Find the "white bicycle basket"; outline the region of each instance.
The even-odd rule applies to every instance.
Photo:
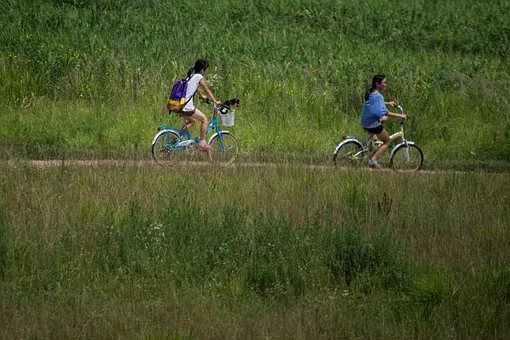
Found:
[[[222,107],[219,111],[220,114],[219,114],[222,125],[229,127],[234,125],[234,110],[229,110],[228,108],[224,107]]]

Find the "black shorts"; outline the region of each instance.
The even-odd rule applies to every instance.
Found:
[[[380,134],[384,129],[383,125],[382,124],[378,126],[373,128],[362,128],[369,133],[376,134]]]
[[[194,108],[192,111],[182,111],[178,113],[180,114],[178,115],[183,116],[187,117],[192,116],[195,112]]]

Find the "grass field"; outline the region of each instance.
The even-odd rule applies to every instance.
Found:
[[[405,174],[309,169],[301,167],[255,168],[222,168],[200,167],[170,171],[152,166],[57,167],[39,168],[21,164],[0,169],[1,208],[0,221],[0,325],[1,338],[265,338],[362,338],[369,337],[414,338],[507,338],[510,331],[510,251],[508,174]]]
[[[510,4],[503,0],[480,1],[300,0],[220,0],[216,1],[110,0],[0,0],[0,230],[0,339],[108,339],[112,338],[183,339],[278,339],[409,338],[510,339],[510,187],[510,139],[509,70]],[[218,99],[241,98],[232,132],[239,141],[242,153],[236,167],[221,168],[210,165],[163,168],[149,162],[151,140],[159,124],[179,123],[165,112],[166,97],[173,81],[183,76],[197,58],[207,58],[212,65],[206,79]],[[389,85],[385,98],[399,102],[414,119],[405,132],[424,150],[426,171],[414,174],[340,169],[331,166],[332,153],[342,134],[362,134],[359,124],[363,90],[375,73],[386,73]],[[111,165],[77,166],[75,160],[130,160]],[[32,159],[56,160],[60,163],[49,167],[33,166]]]

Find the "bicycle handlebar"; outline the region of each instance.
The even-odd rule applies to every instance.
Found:
[[[397,103],[396,102],[394,107],[398,109],[400,112],[400,114],[404,114],[404,110],[402,106]],[[400,123],[400,125],[404,125],[405,121],[406,120],[401,120]],[[411,117],[405,117],[408,119]]]
[[[240,100],[239,98],[235,98],[228,100],[225,101],[219,104],[213,103],[209,98],[205,99],[207,100],[199,99],[209,105],[212,104],[215,111],[217,110],[221,110],[225,109],[230,111],[231,110],[235,107],[239,107],[240,105]]]
[[[225,101],[220,104],[216,105],[215,103],[212,103],[210,99],[208,98],[204,100],[203,99],[199,99],[207,104],[214,104],[212,105],[216,108],[217,107],[224,107],[229,109],[232,107],[239,107],[240,105],[240,100],[239,98],[235,98],[231,99]]]

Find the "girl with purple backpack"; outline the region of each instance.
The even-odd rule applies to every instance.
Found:
[[[190,128],[196,121],[200,121],[200,140],[198,144],[198,150],[209,151],[212,147],[205,142],[206,135],[206,131],[208,124],[208,119],[203,113],[194,106],[193,97],[197,91],[202,100],[212,100],[217,105],[222,103],[215,98],[205,81],[206,72],[209,66],[208,61],[200,59],[195,62],[195,66],[189,69],[187,76],[188,81],[187,84],[187,88],[185,101],[186,103],[179,114],[185,118],[187,127]],[[201,92],[205,90],[205,95]]]

